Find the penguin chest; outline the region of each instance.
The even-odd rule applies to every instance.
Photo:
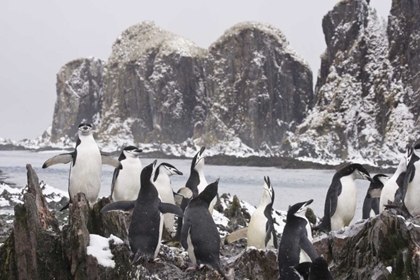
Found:
[[[348,226],[354,217],[356,206],[357,190],[355,182],[350,176],[346,176],[341,179],[342,189],[341,193],[337,199],[337,205],[336,210],[331,219],[331,228],[334,232],[338,230],[345,226]]]
[[[251,218],[250,223],[248,227],[247,238],[247,245],[248,247],[252,246],[257,248],[258,249],[264,249],[266,248],[265,244],[266,230],[267,219],[264,214],[264,208],[260,207],[256,209]],[[270,239],[270,242],[272,242],[272,239]]]
[[[383,206],[388,204],[388,201],[394,202],[395,196],[395,194],[398,188],[398,186],[394,179],[395,178],[391,178],[384,186],[381,193],[380,199],[380,203],[379,208],[380,206],[380,212],[381,212],[386,208]]]
[[[197,262],[194,251],[194,247],[192,243],[191,238],[190,232],[188,232],[187,241],[188,247],[187,252],[188,250],[188,255],[190,259],[194,266],[197,266]]]
[[[71,165],[69,182],[69,193],[71,198],[79,192],[85,193],[86,197],[91,204],[95,203],[98,196],[101,184],[102,159],[101,158],[100,152],[96,144],[96,143],[88,145],[78,145],[77,152],[76,161],[74,165],[75,166]]]
[[[114,192],[113,197],[114,201],[131,200],[135,200],[138,196],[140,189],[140,180],[141,166],[131,164],[129,165],[124,165],[122,170],[120,170],[114,187]]]
[[[162,202],[168,203],[175,204],[175,202],[173,192],[171,185],[170,178],[167,176],[159,176],[155,182],[154,183],[155,186],[158,192]]]
[[[420,198],[420,174],[416,172],[416,174],[414,174],[413,180],[408,184],[407,189],[407,190],[404,201],[405,206],[412,216],[415,216],[420,215],[420,202],[419,204]],[[419,161],[415,163],[416,170],[420,170],[420,163]]]

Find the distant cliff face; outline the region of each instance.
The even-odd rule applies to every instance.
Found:
[[[206,125],[204,137],[210,143],[229,139],[234,136],[239,137],[245,144],[254,149],[259,149],[263,143],[271,146],[280,144],[286,131],[293,130],[297,124],[301,122],[313,105],[312,74],[309,67],[289,46],[281,31],[271,26],[251,22],[239,24],[226,31],[220,39],[210,47],[208,63],[206,69],[207,75],[209,101],[211,105],[210,114],[206,121]]]
[[[103,114],[101,126],[101,135],[105,138],[117,137],[122,134],[131,134],[134,141],[138,143],[149,143],[153,142],[166,143],[180,143],[193,136],[195,128],[202,126],[207,112],[207,104],[205,98],[206,91],[205,87],[204,60],[207,51],[198,47],[193,43],[169,32],[163,30],[151,23],[144,23],[130,27],[122,34],[113,45],[113,49],[108,61],[106,73],[104,79],[104,93]]]
[[[92,58],[86,59],[82,58],[70,62],[63,66],[57,75],[57,100],[55,105],[53,121],[51,131],[51,142],[59,141],[60,138],[68,136],[72,138],[76,136],[78,126],[83,120],[92,123],[96,123],[99,118],[102,105],[103,75],[104,61]]]
[[[369,6],[365,0],[356,1],[341,1],[323,18],[323,27],[327,48],[321,59],[321,66],[316,87],[316,104],[311,113],[288,140],[295,156],[329,159],[348,160],[362,159],[384,161],[394,161],[399,158],[407,143],[416,139],[412,101],[409,101],[410,92],[402,79],[396,79],[400,62],[393,62],[392,57],[406,57],[408,53],[402,48],[392,51],[392,35],[388,39],[389,30],[400,30],[395,32],[402,35],[401,27],[391,21],[395,28],[388,28],[388,35],[385,23],[378,19],[375,11]],[[398,2],[394,0],[393,7]]]

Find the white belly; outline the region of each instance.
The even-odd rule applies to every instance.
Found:
[[[252,216],[248,227],[247,236],[247,245],[248,247],[252,246],[257,248],[258,249],[265,249],[266,225],[267,220],[265,216],[264,215],[262,207],[258,207],[254,212]],[[269,241],[272,242],[272,239]]]
[[[69,183],[69,194],[72,199],[76,194],[80,192],[84,193],[91,206],[96,203],[99,194],[101,183],[102,160],[101,157],[100,152],[95,142],[94,145],[86,145],[82,144],[78,146],[77,153],[76,162],[75,166],[71,165]]]
[[[163,219],[162,214],[160,214],[160,218],[159,233],[158,243],[154,254],[154,258],[156,258],[159,252],[161,245],[161,241],[163,229]]]
[[[194,252],[194,248],[191,241],[190,233],[188,231],[187,241],[188,245],[188,249],[187,249],[189,257],[194,266],[197,266],[197,263],[196,258]]]
[[[391,178],[384,186],[381,193],[380,202],[379,208],[380,212],[384,211],[385,209],[384,205],[388,205],[388,201],[394,202],[395,194],[398,189],[398,186],[395,181],[394,178]]]
[[[204,176],[200,174],[200,184],[196,187],[198,188],[198,192],[201,193],[208,185],[208,184]],[[209,211],[212,216],[213,213],[214,205],[216,204],[217,198],[216,196],[211,202],[209,206]]]
[[[300,252],[299,259],[299,263],[308,262],[312,262],[311,258],[310,258],[306,252],[301,249]],[[307,222],[306,229],[307,233],[307,237],[310,242],[312,243],[313,240],[312,231],[309,221],[305,218]]]
[[[409,212],[412,216],[416,216],[420,215],[420,176],[419,174],[415,174],[415,175],[412,182],[408,184],[407,189],[406,195],[404,201],[406,207]],[[420,170],[420,163],[416,165],[416,170]]]
[[[334,214],[331,218],[331,230],[334,231],[340,230],[342,228],[349,225],[353,218],[355,213],[356,206],[357,192],[356,185],[353,179],[346,176],[341,179],[342,187],[342,191],[337,200],[337,206],[336,210]]]
[[[140,183],[141,165],[124,165],[122,170],[120,170],[116,181],[114,185],[113,198],[114,201],[135,200],[137,199],[141,187]]]
[[[163,175],[158,178],[154,184],[157,189],[162,202],[166,203],[175,204],[174,196],[173,193],[173,189],[172,189],[169,176],[167,176],[163,177]],[[174,231],[174,214],[170,213],[165,213],[164,216],[164,223],[165,227],[169,233],[175,232]]]

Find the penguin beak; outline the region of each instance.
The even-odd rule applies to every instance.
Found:
[[[183,175],[183,173],[177,169],[175,169],[174,172],[178,175]]]
[[[140,155],[140,153],[144,150],[140,149],[135,149],[134,151],[135,155]]]
[[[311,199],[305,202],[305,206],[306,206],[310,205],[313,201],[313,199]]]

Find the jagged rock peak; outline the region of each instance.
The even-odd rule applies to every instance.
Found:
[[[199,47],[193,42],[180,36],[165,30],[159,27],[152,21],[147,21],[134,25],[125,30],[118,38],[113,45],[112,49],[112,53],[109,59],[111,61],[122,62],[135,61],[139,59],[149,52],[152,49],[159,48],[159,52],[163,54],[176,53],[182,56],[187,56],[191,57],[202,56],[206,54],[206,50]]]

